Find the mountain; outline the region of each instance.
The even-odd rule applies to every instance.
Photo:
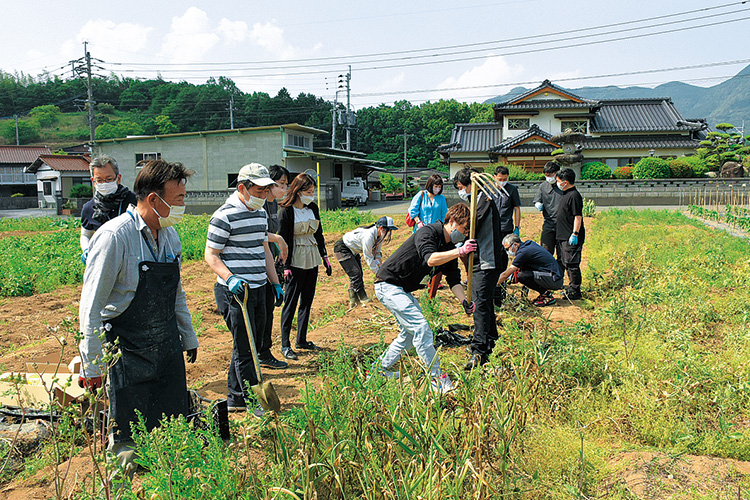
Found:
[[[653,88],[635,86],[631,87],[620,87],[616,86],[569,88],[572,93],[588,99],[616,99],[662,97],[670,97],[685,118],[706,118],[711,126],[718,123],[728,122],[738,127],[742,126],[744,120],[750,127],[750,64],[733,77],[712,87],[700,87],[677,81],[668,82]],[[506,94],[489,99],[485,103],[500,103],[529,90],[523,87],[516,87]]]

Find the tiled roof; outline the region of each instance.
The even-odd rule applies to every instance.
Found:
[[[541,85],[535,88],[531,89],[524,93],[513,97],[503,102],[499,103],[494,107],[498,108],[507,106],[508,104],[517,103],[524,100],[533,95],[538,94],[546,88],[551,89],[567,96],[573,99],[583,101],[592,102],[574,94],[567,90],[552,83],[548,80],[544,80]]]
[[[651,99],[601,100],[600,106],[592,122],[591,133],[619,132],[672,132],[700,130],[700,125],[686,121],[676,108],[670,98],[657,98]]]
[[[514,137],[507,139],[497,146],[490,148],[490,152],[502,154],[534,152],[538,150],[544,152],[551,152],[558,147],[544,142],[535,142],[523,143],[532,137],[537,136],[546,140],[551,140],[552,135],[545,131],[540,129],[535,123],[524,133]]]
[[[31,173],[36,173],[43,163],[47,165],[54,170],[60,171],[89,172],[90,157],[86,155],[58,155],[46,154],[41,156],[27,169]]]
[[[629,149],[637,149],[692,148],[698,147],[699,140],[691,138],[685,135],[669,134],[671,135],[658,135],[654,136],[650,135],[619,137],[590,137],[586,139],[584,150],[590,150]]]
[[[32,164],[41,154],[50,154],[51,152],[48,147],[44,146],[0,146],[0,163]]]
[[[568,101],[561,99],[538,99],[525,101],[515,104],[499,104],[495,105],[494,109],[496,113],[510,114],[515,111],[521,112],[527,110],[552,109],[578,109],[583,108],[587,109],[595,107],[598,103],[595,101],[588,101],[582,102]]]
[[[456,124],[452,131],[450,144],[438,147],[438,151],[442,153],[459,151],[464,152],[485,152],[492,147],[497,145],[501,142],[502,134],[502,124],[493,122],[489,123],[464,123]]]

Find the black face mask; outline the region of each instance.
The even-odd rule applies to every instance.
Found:
[[[451,243],[456,244],[462,243],[466,240],[466,236],[462,233],[456,229],[453,229],[450,234]]]

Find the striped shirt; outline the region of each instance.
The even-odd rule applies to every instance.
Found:
[[[268,241],[267,224],[267,214],[263,209],[249,210],[236,192],[227,199],[225,204],[215,211],[209,223],[207,242],[209,247],[220,251],[220,256],[223,262],[232,273],[246,280],[249,288],[257,288],[265,285],[267,281],[264,242]],[[217,276],[218,284],[227,285],[222,278]]]

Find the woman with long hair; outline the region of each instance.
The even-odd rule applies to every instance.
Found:
[[[412,200],[408,212],[411,217],[415,222],[413,229],[415,231],[425,225],[431,224],[439,221],[444,223],[446,214],[448,210],[446,199],[443,194],[443,178],[438,174],[433,174],[428,179],[424,190],[417,193]]]
[[[391,240],[391,231],[398,229],[391,217],[383,216],[374,224],[359,227],[352,231],[348,232],[333,245],[336,258],[350,279],[349,298],[350,309],[361,303],[366,305],[370,300],[365,289],[363,278],[363,269],[361,259],[362,254],[367,264],[376,275],[383,260],[381,252],[382,244]]]
[[[279,205],[279,234],[288,244],[288,257],[284,265],[284,278],[287,283],[284,304],[281,316],[282,355],[286,358],[294,360],[299,359],[290,344],[290,333],[295,312],[299,301],[299,309],[297,313],[297,335],[295,348],[316,351],[320,348],[306,339],[312,303],[315,293],[319,265],[324,264],[328,276],[333,272],[326,250],[319,210],[315,200],[316,181],[309,175],[301,172],[292,182],[285,198]]]

